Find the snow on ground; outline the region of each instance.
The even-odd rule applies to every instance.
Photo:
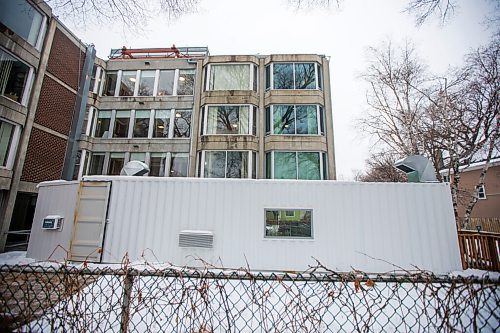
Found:
[[[467,270],[458,271],[454,271],[449,274],[450,277],[471,277],[484,278],[488,278],[493,280],[500,279],[500,273],[491,271],[487,271],[475,269],[465,269]]]
[[[34,263],[35,261],[34,259],[26,257],[26,251],[14,251],[10,252],[0,253],[0,266],[3,265],[24,265]]]

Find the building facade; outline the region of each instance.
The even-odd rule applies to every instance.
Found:
[[[112,50],[108,60],[96,58],[93,46],[84,43],[52,15],[51,8],[42,2],[29,0],[15,0],[1,3],[0,17],[0,252],[26,243],[31,227],[37,195],[37,184],[43,181],[80,179],[86,175],[118,175],[127,161],[138,160],[147,163],[150,177],[183,177],[320,180],[335,179],[335,166],[329,70],[329,60],[325,56],[308,54],[256,56],[250,55],[210,56],[207,48],[124,49]]]
[[[328,58],[318,55],[221,56],[209,56],[206,48],[172,48],[166,49],[112,50],[109,60],[96,66],[89,106],[80,146],[77,178],[86,175],[117,175],[129,160],[141,160],[150,166],[149,176],[270,179],[335,179],[335,168]]]

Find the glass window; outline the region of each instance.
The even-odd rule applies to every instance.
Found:
[[[266,133],[269,133],[269,128],[273,129],[272,134],[279,134],[292,135],[296,134],[311,135],[323,134],[318,127],[321,119],[318,120],[318,110],[322,113],[322,109],[316,105],[274,105],[266,108]],[[272,112],[272,118],[270,115]],[[270,123],[272,120],[272,126]]]
[[[166,160],[167,154],[165,153],[151,153],[150,156],[150,161],[149,170],[150,168],[149,176],[162,177],[166,176],[165,175]]]
[[[122,170],[124,165],[125,155],[124,153],[111,153],[110,156],[108,171],[108,175],[120,175],[121,170]]]
[[[150,110],[135,110],[135,115],[133,133],[133,137],[142,138],[147,138],[148,136],[149,127],[150,119]]]
[[[158,91],[157,96],[173,95],[173,89],[175,73],[175,70],[161,70],[159,76]]]
[[[478,199],[486,199],[486,194],[484,184],[480,186],[479,185],[478,194]]]
[[[107,72],[105,78],[105,84],[103,94],[105,96],[115,96],[115,92],[117,83],[117,72]]]
[[[175,110],[174,129],[174,137],[184,137],[188,138],[190,137],[191,115],[191,110]]]
[[[319,180],[322,179],[327,179],[321,175],[321,169],[326,167],[325,159],[327,155],[323,154],[323,163],[321,162],[320,153],[318,152],[270,152],[266,154],[266,178],[283,179]]]
[[[250,81],[250,74],[251,66],[247,64],[214,65],[216,64],[210,66],[210,73],[209,90],[251,90],[252,85]]]
[[[266,73],[266,89],[317,89],[317,76],[316,71],[320,70],[320,66],[313,63],[274,63],[272,66],[272,79],[270,76],[270,71]],[[269,88],[271,80],[273,85]],[[318,77],[318,82],[320,82],[321,77]],[[321,86],[319,86],[320,90]]]
[[[27,81],[30,67],[4,51],[0,50],[0,92],[3,96],[20,103],[22,102],[24,92],[27,85]]]
[[[105,157],[105,153],[93,153],[91,158],[89,171],[88,174],[91,175],[102,175],[103,173],[103,169]]]
[[[113,136],[115,138],[126,138],[128,137],[128,133],[130,120],[130,111],[116,111],[116,116],[114,125]]]
[[[145,162],[146,158],[146,153],[142,152],[133,152],[129,154],[131,155],[130,156],[129,161],[138,161]]]
[[[0,166],[5,167],[7,166],[8,159],[14,135],[15,129],[15,125],[0,120]]]
[[[294,89],[293,66],[293,64],[279,64],[275,63],[277,64],[273,64],[273,89]]]
[[[226,178],[248,178],[248,152],[234,151],[227,151],[227,161]]]
[[[98,112],[96,126],[94,136],[100,138],[108,138],[109,136],[109,129],[111,118],[111,111],[106,111],[100,110]]]
[[[194,87],[195,75],[195,71],[193,70],[179,70],[179,74],[177,91],[177,95],[193,95]]]
[[[205,151],[204,174],[204,178],[249,178],[248,170],[249,170],[249,151]],[[255,163],[254,159],[253,163]]]
[[[265,228],[265,237],[285,237],[308,238],[312,238],[312,210],[302,209],[289,210],[275,209],[266,209],[265,212],[266,223]]]
[[[0,22],[2,23],[33,46],[36,46],[43,18],[43,16],[32,6],[25,0],[9,0],[5,1],[1,1],[2,10],[0,10]]]
[[[94,91],[94,89],[96,78],[97,66],[94,64],[90,80],[89,89],[90,92]]]
[[[138,92],[139,96],[153,96],[153,92],[154,86],[155,81],[156,71],[152,70],[148,71],[141,71],[139,86],[139,90]]]
[[[271,72],[270,65],[267,65],[265,68],[265,75],[266,87],[265,85],[266,90],[269,90],[270,88],[271,75],[270,72]]]
[[[171,113],[171,111],[169,110],[156,110],[155,113],[155,122],[154,126],[153,137],[158,138],[168,138]]]
[[[250,123],[249,125],[250,118],[249,115],[250,107],[248,106],[207,106],[207,125],[206,134],[249,134]]]
[[[204,178],[225,178],[226,153],[225,151],[205,151],[204,172]]]
[[[188,175],[188,170],[189,154],[187,153],[172,153],[170,167],[169,176],[172,177],[187,177]]]
[[[133,96],[134,94],[135,85],[136,81],[137,71],[124,71],[123,70],[121,79],[119,92],[119,96]]]

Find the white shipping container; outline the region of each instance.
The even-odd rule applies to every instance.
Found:
[[[82,215],[86,210],[92,212],[92,201],[86,201],[84,206],[74,189],[74,181],[65,187],[59,186],[49,191],[54,185],[50,181],[41,184],[28,253],[29,257],[44,261],[57,245],[64,245],[75,259],[81,258],[82,247],[75,247],[75,241],[98,245],[86,259],[106,263],[120,262],[126,253],[133,260],[161,261],[178,265],[203,266],[202,260],[218,267],[249,267],[255,270],[288,270],[301,271],[316,263],[315,259],[333,270],[346,271],[357,269],[369,272],[383,272],[402,269],[410,270],[421,269],[442,273],[461,269],[458,241],[449,188],[446,183],[372,183],[321,181],[252,180],[99,176],[88,176],[82,186],[96,182],[110,182],[109,205],[102,219]],[[266,209],[288,211],[291,216],[294,210],[310,210],[311,222],[311,238],[266,237]],[[40,232],[40,219],[56,212],[54,206],[59,202],[69,210],[74,209],[78,221],[65,217],[65,229],[74,226],[71,235],[60,233]],[[106,223],[100,235],[98,222]],[[90,219],[96,228],[88,229]],[[66,203],[73,197],[72,208]],[[268,226],[268,230],[276,231],[275,226]],[[102,194],[102,200],[107,200],[107,195]],[[81,220],[87,221],[84,229]],[[106,207],[102,201],[99,207]]]

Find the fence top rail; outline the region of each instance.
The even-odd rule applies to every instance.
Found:
[[[467,230],[463,229],[458,231],[458,235],[461,236],[486,236],[496,238],[500,238],[500,234],[491,232],[481,231],[480,232],[472,230]]]
[[[482,277],[472,276],[460,276],[438,275],[424,271],[417,271],[382,273],[348,272],[322,271],[288,272],[262,272],[239,270],[206,269],[184,268],[125,268],[103,267],[78,267],[66,265],[56,266],[46,266],[45,265],[0,265],[0,273],[21,273],[64,274],[88,276],[122,276],[145,277],[156,277],[213,279],[259,281],[274,281],[279,282],[283,281],[300,282],[357,282],[371,280],[375,282],[420,283],[491,283],[500,286],[500,278],[487,275]]]

